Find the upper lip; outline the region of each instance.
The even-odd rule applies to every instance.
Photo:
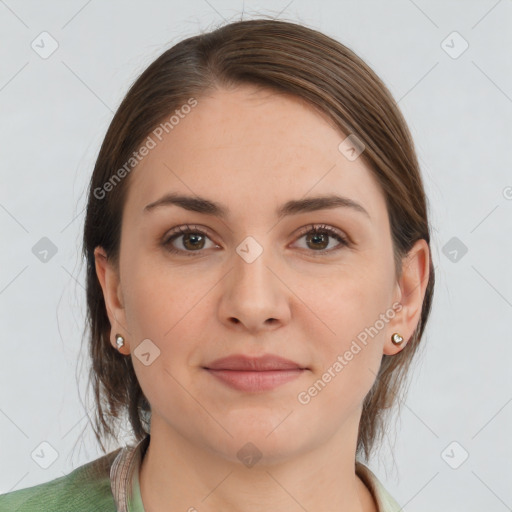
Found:
[[[295,362],[276,355],[269,354],[258,357],[252,357],[240,354],[241,355],[233,355],[215,360],[205,366],[206,369],[219,370],[259,371],[285,370],[298,369],[306,369],[302,366]]]

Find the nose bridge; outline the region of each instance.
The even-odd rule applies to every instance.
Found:
[[[253,237],[247,237],[236,248],[232,260],[232,270],[227,277],[221,301],[220,313],[223,321],[245,324],[246,328],[253,330],[278,321],[287,321],[288,315],[287,297],[283,285],[271,269],[277,265],[272,256],[272,252],[266,248]]]
[[[252,236],[247,236],[236,248],[233,260],[234,269],[232,278],[233,280],[232,285],[236,289],[232,290],[239,296],[239,299],[255,301],[255,307],[257,302],[267,302],[274,294],[274,284],[270,281],[275,278],[270,271],[268,267],[272,266],[270,250],[266,248]]]

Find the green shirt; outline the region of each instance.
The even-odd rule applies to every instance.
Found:
[[[149,434],[135,446],[128,446],[121,448],[77,468],[69,474],[42,484],[0,495],[0,512],[144,512],[138,479],[140,465],[150,440]]]
[[[66,475],[45,483],[0,495],[0,512],[145,512],[139,486],[139,468],[150,441],[150,435],[147,436],[135,446],[126,446],[81,466]],[[370,490],[377,504],[378,512],[398,512],[402,510],[398,503],[393,499],[370,469],[356,460],[356,473]]]

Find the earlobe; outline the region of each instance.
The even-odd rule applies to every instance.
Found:
[[[424,297],[429,278],[430,253],[428,243],[424,240],[420,239],[414,245],[407,255],[402,259],[402,274],[397,285],[398,301],[402,307],[389,324],[389,336],[385,343],[383,353],[387,355],[394,355],[402,350],[415,331],[421,317]],[[403,343],[397,344],[393,343],[391,335],[396,332],[400,334],[404,339]]]
[[[111,326],[111,343],[116,348],[115,341],[112,337],[119,332],[127,333],[125,317],[125,312],[122,300],[120,281],[118,269],[114,267],[108,258],[105,251],[102,247],[98,246],[94,252],[96,273],[102,289],[107,312]]]

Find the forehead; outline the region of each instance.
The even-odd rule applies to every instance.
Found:
[[[317,193],[336,192],[363,202],[368,210],[385,207],[383,198],[377,183],[361,158],[350,161],[340,152],[339,145],[346,137],[330,120],[301,98],[247,85],[230,90],[222,89],[197,98],[197,105],[160,136],[161,140],[150,134],[156,144],[132,172],[127,201],[125,208],[142,211],[145,205],[167,192],[174,191],[210,197],[214,194],[217,201],[242,208],[256,201],[261,209],[267,200],[273,203]]]

